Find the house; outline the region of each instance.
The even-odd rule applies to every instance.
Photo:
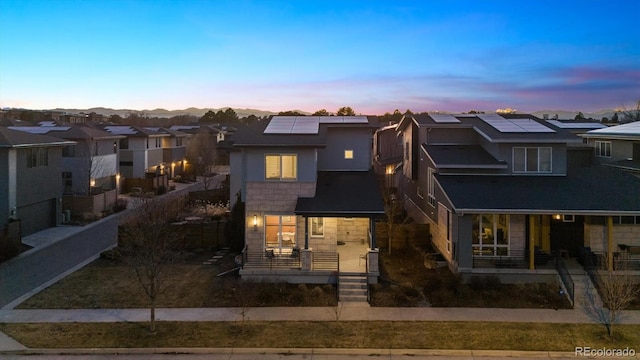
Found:
[[[188,146],[188,148],[204,148],[213,149],[213,162],[217,165],[229,165],[229,153],[232,149],[233,140],[232,136],[238,129],[231,127],[218,124],[199,124],[197,125],[173,125],[168,129],[175,130],[190,134],[189,143],[193,143],[194,146]],[[195,152],[198,153],[197,149]]]
[[[68,126],[59,126],[52,122],[40,122],[38,126],[9,127],[9,128],[36,134],[41,134],[75,142],[71,145],[67,145],[62,150],[61,168],[62,174],[61,183],[63,194],[63,210],[69,210],[71,217],[90,213],[97,215],[111,211],[116,202],[119,185],[118,160],[118,142],[126,136],[114,135],[105,131],[80,124]]]
[[[397,135],[397,124],[387,125],[376,130],[374,134],[373,151],[373,167],[374,171],[378,177],[383,177],[387,187],[392,188],[397,188],[400,180],[399,169],[402,164],[403,156],[403,149],[402,138]]]
[[[245,206],[246,225],[243,268],[239,271],[242,277],[250,280],[283,281],[295,283],[335,283],[339,277],[354,272],[369,282],[376,282],[378,275],[378,252],[375,234],[375,219],[385,213],[376,178],[371,169],[372,135],[377,123],[373,118],[361,116],[275,116],[268,120],[239,129],[235,136],[234,150],[230,155],[230,196],[233,203],[238,193]]]
[[[552,255],[579,256],[586,247],[612,264],[612,260],[620,245],[640,245],[640,179],[616,169],[581,162],[580,166],[571,166],[575,158],[581,158],[586,146],[580,138],[566,129],[526,114],[421,114],[404,116],[397,128],[404,145],[402,170],[403,180],[398,189],[408,214],[417,222],[429,224],[433,244],[448,262],[451,269],[466,278],[476,275],[497,275],[504,281],[530,281],[553,280],[558,276]]]
[[[143,191],[157,191],[162,188],[168,189],[169,174],[177,169],[183,172],[187,165],[186,160],[172,161],[176,153],[183,152],[184,144],[178,145],[179,141],[175,139],[172,145],[168,139],[173,135],[161,128],[144,127],[124,125],[103,125],[102,129],[114,135],[124,136],[119,142],[119,168],[122,184],[122,192],[129,192],[138,187]],[[165,142],[177,150],[168,152],[168,157],[172,162],[165,162],[165,153],[163,145]]]
[[[0,228],[6,228],[18,223],[21,236],[28,235],[56,225],[60,223],[62,215],[61,209],[62,189],[60,185],[62,154],[62,149],[66,146],[75,144],[74,142],[53,137],[16,130],[5,127],[0,127],[0,168],[7,170],[0,171]]]
[[[581,135],[588,144],[592,146],[596,162],[605,165],[619,168],[638,173],[640,170],[640,121],[615,126],[592,130]]]

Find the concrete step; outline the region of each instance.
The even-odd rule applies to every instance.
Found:
[[[367,302],[368,298],[368,286],[366,273],[341,273],[339,277],[339,285],[338,287],[339,301],[344,302]]]

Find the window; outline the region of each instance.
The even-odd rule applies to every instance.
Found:
[[[75,155],[76,146],[74,145],[68,145],[62,148],[62,156],[65,157],[74,157]]]
[[[353,159],[353,150],[345,150],[344,153],[344,158],[347,159]]]
[[[27,151],[27,168],[32,168],[37,167],[48,166],[48,148],[28,148]]]
[[[417,193],[418,197],[421,197],[419,198],[424,199],[424,195],[422,187],[418,186],[417,189]]]
[[[563,215],[562,217],[562,221],[565,222],[575,222],[575,216],[573,215]]]
[[[640,216],[612,216],[613,224],[620,224],[633,225],[635,224],[640,225]]]
[[[611,157],[611,142],[609,141],[595,141],[595,150],[596,156],[601,157]]]
[[[265,248],[275,250],[279,253],[284,249],[294,249],[296,242],[296,216],[292,215],[265,215]]]
[[[509,220],[508,215],[502,214],[481,214],[472,216],[472,242],[473,252],[475,256],[509,256]]]
[[[513,147],[513,172],[536,173],[547,173],[552,171],[552,149],[549,147]]]
[[[268,180],[296,180],[297,176],[297,155],[293,154],[289,155],[284,154],[280,155],[265,155],[265,178]]]
[[[435,189],[435,180],[434,175],[436,170],[432,168],[428,168],[427,184],[428,190],[428,201],[430,205],[434,207],[436,206]]]
[[[310,219],[309,217],[311,231],[310,234],[311,237],[323,237],[324,235],[324,227],[323,218],[321,217],[311,217]]]
[[[162,146],[162,139],[158,137],[155,140],[155,147],[157,148],[161,148]]]
[[[120,147],[120,149],[126,149],[130,148],[127,146],[129,145],[128,138],[124,138],[119,141]]]
[[[176,140],[176,146],[183,146],[183,138],[181,137],[177,137]]]

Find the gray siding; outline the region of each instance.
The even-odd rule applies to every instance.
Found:
[[[331,171],[335,170],[342,171],[367,171],[371,166],[371,160],[372,134],[369,129],[360,129],[336,128],[328,127],[327,142],[326,147],[318,150],[318,171]],[[345,150],[353,150],[353,159],[344,159]]]
[[[7,221],[8,221],[10,204],[9,206],[9,178],[10,174],[9,167],[9,151],[13,151],[15,150],[0,149],[0,193],[0,227],[4,227]]]

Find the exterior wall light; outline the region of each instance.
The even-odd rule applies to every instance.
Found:
[[[254,230],[257,230],[257,215],[254,215],[253,218],[253,224]]]

